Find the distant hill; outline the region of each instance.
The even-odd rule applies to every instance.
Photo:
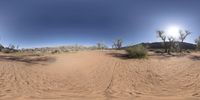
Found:
[[[135,44],[138,45],[142,45],[148,48],[149,49],[164,49],[164,47],[163,42],[155,42],[151,43],[145,43]],[[195,50],[196,49],[196,45],[191,43],[188,43],[184,42],[182,48],[183,46],[183,49]],[[124,48],[131,47],[131,46],[130,46],[128,46]],[[169,44],[169,42],[166,43]],[[136,45],[131,45],[134,46]]]

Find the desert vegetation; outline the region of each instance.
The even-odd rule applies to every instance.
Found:
[[[127,54],[128,52],[128,57],[131,58],[146,58],[148,54],[147,53],[147,49],[142,45],[135,45],[137,46],[130,47],[126,49]]]
[[[164,48],[164,52],[167,53],[168,49],[166,41],[166,36],[164,32],[164,31],[159,30],[158,32],[157,30],[157,37],[158,35],[159,39],[160,37],[163,42]]]
[[[164,49],[164,53],[168,53],[170,56],[171,52],[177,52],[182,53],[182,52],[184,48],[184,41],[187,37],[187,36],[191,34],[191,32],[187,31],[180,30],[179,32],[179,36],[177,40],[175,37],[171,36],[169,36],[167,37],[166,33],[163,31],[160,30],[156,32],[158,38],[160,38],[162,40]]]
[[[74,52],[79,51],[90,50],[97,49],[97,47],[87,46],[85,46],[76,44],[74,45],[64,46],[52,47],[48,47],[36,48],[26,49],[22,49],[19,51],[24,52],[34,53],[43,54],[56,54],[68,52]]]
[[[96,48],[93,49],[100,49],[101,50],[109,48],[103,43],[97,43],[97,44]]]
[[[180,37],[179,38],[181,42],[180,43],[180,52],[182,52],[183,48],[183,43],[187,36],[191,34],[192,33],[188,31],[184,31],[180,30]]]
[[[200,36],[196,39],[195,40],[197,50],[200,50]]]
[[[113,48],[118,49],[116,50],[120,50],[122,47],[123,42],[122,39],[118,39],[114,41],[112,47]]]
[[[19,51],[19,46],[16,46],[12,44],[11,44],[7,47],[2,46],[4,45],[0,45],[0,48],[1,52],[6,53],[15,53]]]

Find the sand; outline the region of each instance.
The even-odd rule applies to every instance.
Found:
[[[40,56],[18,56],[0,54],[0,100],[200,100],[200,53],[193,53],[180,57],[166,57],[154,55],[151,56],[147,59],[128,59],[121,57],[122,51],[81,51],[79,52],[50,55]]]

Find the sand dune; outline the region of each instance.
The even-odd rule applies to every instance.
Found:
[[[135,60],[137,59],[124,59],[123,57],[117,56],[118,52],[114,51],[82,51],[80,52],[53,55],[39,56],[34,56],[18,57],[2,54],[0,56],[0,100],[49,100],[118,100],[170,100],[200,100],[200,53],[193,53],[183,57],[167,57],[163,58],[158,56],[151,56],[147,59]]]

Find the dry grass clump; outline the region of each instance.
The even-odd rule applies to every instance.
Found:
[[[137,46],[127,48],[126,51],[128,55],[129,58],[146,58],[148,53],[146,48],[144,46],[140,45],[135,45]]]

